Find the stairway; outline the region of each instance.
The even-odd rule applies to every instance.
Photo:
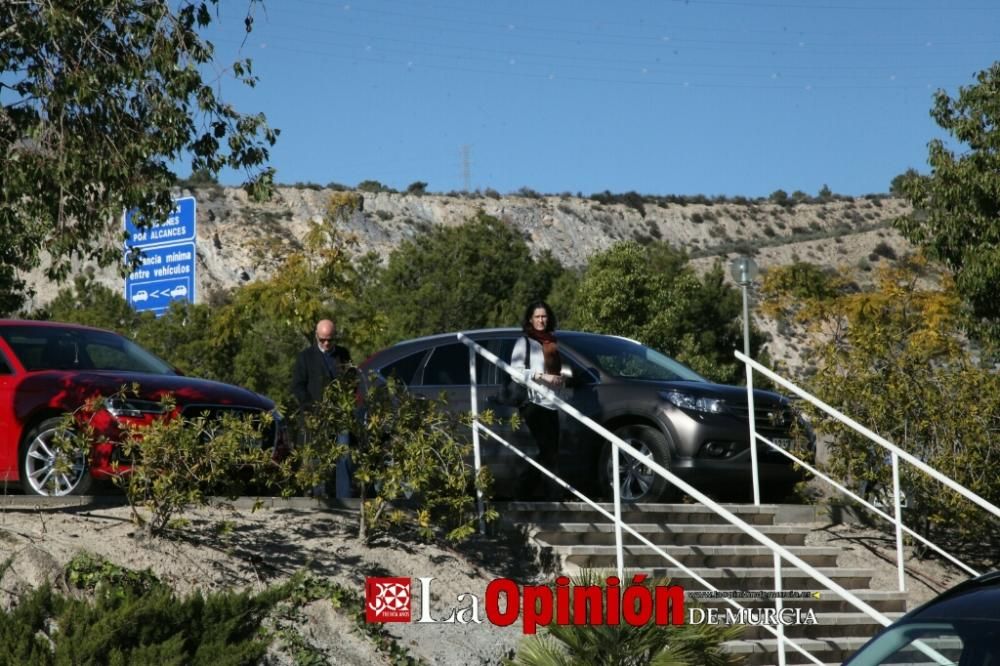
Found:
[[[622,519],[627,524],[721,590],[774,591],[773,554],[767,548],[702,505],[679,504],[643,504],[623,507]],[[584,503],[512,502],[500,509],[505,521],[524,529],[547,560],[563,573],[571,576],[582,569],[616,569],[615,538],[612,522]],[[806,535],[819,525],[812,507],[776,505],[726,505],[726,508],[893,620],[906,610],[906,593],[870,590],[872,570],[838,567],[838,548],[805,546]],[[782,589],[787,590],[820,591],[820,599],[783,599],[784,607],[813,609],[817,624],[785,626],[785,634],[824,663],[839,664],[877,632],[882,626],[792,565],[782,567]],[[656,578],[665,577],[689,591],[705,589],[700,583],[623,530],[625,566],[630,573],[642,572]],[[731,653],[746,656],[743,662],[752,666],[778,664],[777,639],[764,628],[749,625],[741,638],[728,644]],[[812,663],[792,647],[786,647],[786,664]],[[774,600],[735,599],[742,607],[774,607]],[[733,609],[724,599],[702,599],[699,603],[706,608]],[[602,506],[613,514],[613,505]]]

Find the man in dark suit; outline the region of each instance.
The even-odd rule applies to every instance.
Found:
[[[347,349],[334,343],[337,328],[333,321],[325,319],[317,323],[315,331],[315,343],[304,349],[298,355],[293,369],[291,390],[303,413],[307,412],[314,404],[320,401],[327,386],[335,379],[353,370],[350,355]],[[352,471],[349,455],[345,455],[338,461],[336,469],[336,494],[338,498],[350,497]],[[348,433],[341,433],[338,437],[338,443],[348,444]]]
[[[302,410],[307,410],[315,403],[321,400],[326,387],[350,365],[350,355],[347,349],[334,343],[337,328],[332,320],[324,319],[316,324],[315,343],[300,352],[297,357],[292,376],[292,392]]]

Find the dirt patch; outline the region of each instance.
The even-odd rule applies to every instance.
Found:
[[[434,665],[500,664],[515,651],[522,638],[520,623],[504,628],[491,625],[483,616],[483,624],[446,622],[454,610],[470,607],[470,594],[482,601],[489,581],[508,576],[524,584],[551,582],[551,573],[542,573],[536,563],[536,553],[521,533],[511,531],[490,537],[476,537],[455,548],[403,538],[383,538],[366,547],[357,540],[356,514],[311,500],[299,499],[273,502],[273,506],[255,511],[245,507],[223,506],[187,513],[188,527],[170,538],[145,539],[135,527],[126,506],[54,506],[20,497],[0,505],[0,562],[10,562],[0,573],[0,603],[7,609],[22,593],[47,581],[68,590],[62,573],[67,563],[80,552],[90,552],[125,568],[151,571],[182,594],[198,590],[262,590],[304,571],[363,595],[366,576],[399,576],[414,579],[413,610],[418,614],[423,604],[421,578],[431,578],[429,603],[433,623],[397,623],[383,625],[405,651]],[[326,598],[303,606],[294,630],[328,663],[368,665],[389,662],[357,625],[354,618]],[[817,524],[806,544],[841,547],[839,567],[874,569],[872,589],[890,591],[899,589],[893,534],[855,524]],[[909,547],[905,555],[910,609],[966,578],[961,570],[935,559],[919,559]],[[295,663],[278,641],[269,657],[272,664]]]
[[[522,636],[520,625],[502,628],[487,623],[444,623],[453,610],[470,604],[457,602],[459,595],[473,594],[482,599],[488,582],[500,576],[514,576],[524,582],[537,576],[531,565],[532,557],[515,535],[488,540],[476,538],[456,549],[401,539],[382,539],[367,547],[356,539],[356,516],[349,512],[333,510],[309,499],[255,511],[226,505],[185,514],[190,526],[169,538],[144,539],[131,521],[127,506],[76,507],[0,507],[0,551],[9,564],[0,577],[0,604],[8,609],[24,591],[48,581],[65,590],[62,573],[67,563],[81,552],[93,553],[117,565],[137,570],[149,569],[182,595],[197,590],[264,590],[304,570],[363,595],[366,576],[397,576],[414,578],[413,612],[421,608],[419,578],[432,578],[430,606],[435,623],[383,625],[410,654],[435,664],[499,664],[514,651]],[[352,664],[385,663],[385,659],[349,616],[325,600],[304,606],[298,631],[329,663]],[[278,649],[271,655],[275,663],[292,663]]]

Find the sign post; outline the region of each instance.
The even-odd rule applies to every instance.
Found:
[[[196,302],[196,202],[193,196],[175,199],[175,208],[166,220],[141,229],[134,222],[135,211],[126,211],[123,223],[130,236],[125,249],[125,260],[129,261],[132,251],[139,250],[143,253],[142,263],[124,280],[125,299],[138,311],[151,310],[159,316],[168,309],[172,301],[183,300],[192,303]]]

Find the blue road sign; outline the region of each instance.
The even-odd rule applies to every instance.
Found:
[[[130,236],[125,249],[125,259],[127,263],[133,250],[140,250],[143,254],[142,264],[125,280],[125,298],[137,311],[151,310],[159,315],[167,310],[171,301],[180,300],[195,303],[196,233],[196,202],[194,196],[174,199],[174,209],[166,220],[143,229],[137,228],[135,221],[136,211],[126,211],[123,223]]]
[[[142,229],[138,228],[135,223],[136,210],[126,212],[124,222],[126,231],[131,235],[127,244],[132,247],[138,246],[144,248],[155,245],[191,241],[195,240],[196,203],[194,197],[183,197],[175,200],[175,208],[166,220]]]
[[[125,280],[125,297],[137,311],[150,310],[160,314],[166,311],[173,300],[195,301],[195,262],[196,256],[195,243],[190,242],[155,247],[143,248],[143,257],[141,265]]]

